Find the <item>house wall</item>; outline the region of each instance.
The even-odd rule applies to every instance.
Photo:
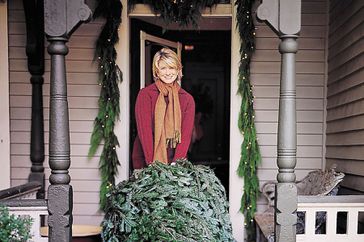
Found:
[[[325,101],[326,37],[327,27],[326,0],[302,0],[302,16],[301,21],[302,25],[300,35],[298,39],[298,51],[296,57],[297,117],[297,163],[295,172],[298,180],[302,179],[309,171],[316,169],[322,169],[324,165],[324,147]],[[256,51],[251,66],[251,79],[254,86],[253,90],[255,97],[254,101],[256,116],[256,124],[262,157],[262,162],[258,170],[258,174],[261,185],[268,180],[276,180],[277,168],[276,159],[277,141],[280,69],[280,54],[277,49],[280,41],[272,30],[263,23],[256,23]],[[266,210],[266,199],[260,198],[258,210]]]
[[[327,150],[326,154],[327,166],[336,165],[338,170],[345,172],[346,176],[342,185],[346,187],[359,191],[364,192],[364,82],[364,1],[360,0],[347,1],[331,0],[329,10],[328,64],[327,103],[327,138],[326,142]]]
[[[74,217],[75,223],[89,224],[99,224],[103,216],[98,211],[98,190],[100,183],[98,168],[98,156],[88,161],[87,154],[93,124],[93,120],[97,113],[97,101],[99,94],[99,88],[97,84],[97,68],[93,63],[94,43],[103,23],[97,21],[83,25],[73,34],[68,44],[70,51],[67,57],[67,69],[71,138],[71,166],[70,171],[72,178],[71,183],[74,189]],[[297,122],[298,139],[297,168],[296,173],[299,180],[311,170],[323,168],[325,108],[325,82],[326,0],[303,0],[302,30],[299,40],[299,51],[297,55]],[[256,37],[257,49],[253,59],[251,68],[254,96],[255,94],[256,123],[262,156],[262,163],[258,171],[260,182],[263,183],[268,180],[275,180],[277,172],[276,155],[280,61],[280,55],[278,51],[279,40],[276,35],[269,27],[261,23],[257,24]],[[31,87],[29,83],[30,76],[27,71],[25,51],[25,26],[21,0],[9,1],[9,43],[10,73],[10,106],[11,138],[11,181],[13,186],[26,182],[31,164],[29,158],[31,103]],[[44,90],[45,122],[45,132],[46,154],[48,151],[49,77],[49,56],[47,55]],[[46,156],[46,176],[50,173]],[[263,209],[265,201],[259,200],[260,209]],[[236,145],[236,154],[241,147]],[[127,108],[122,102],[121,109]],[[235,108],[232,112],[238,112]]]
[[[89,160],[87,156],[94,119],[97,115],[98,107],[97,103],[100,89],[97,83],[97,66],[93,60],[95,42],[103,22],[97,21],[88,24],[82,25],[72,36],[68,44],[70,51],[66,58],[66,64],[68,87],[68,95],[70,119],[71,165],[70,171],[71,177],[71,184],[74,190],[74,205],[73,212],[75,224],[99,224],[102,218],[101,214],[98,210],[98,190],[100,183],[98,168],[98,158],[100,149],[97,153],[95,158]],[[30,76],[27,70],[27,61],[25,53],[26,34],[24,13],[21,0],[8,1],[9,7],[9,58],[10,80],[10,120],[11,126],[10,130],[11,150],[11,186],[26,183],[30,170],[31,164],[29,156],[30,152],[31,96]],[[46,176],[48,178],[50,171],[48,163],[49,97],[49,85],[50,57],[46,52],[46,57],[43,91],[44,111],[45,145],[46,158],[44,163]]]

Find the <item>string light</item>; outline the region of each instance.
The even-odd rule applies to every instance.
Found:
[[[99,65],[99,80],[98,85],[103,87],[102,88],[99,99],[99,112],[97,117],[95,118],[94,127],[91,139],[91,145],[89,151],[89,156],[92,157],[96,152],[102,140],[104,141],[103,150],[100,157],[101,184],[100,189],[100,205],[101,209],[105,209],[107,190],[111,188],[115,180],[114,175],[117,170],[119,163],[117,155],[112,153],[112,149],[118,142],[114,130],[115,117],[119,116],[119,97],[114,92],[119,92],[117,83],[121,81],[121,75],[113,75],[120,71],[115,62],[115,45],[118,39],[114,37],[118,30],[121,22],[121,13],[122,5],[120,1],[116,0],[114,1],[99,1],[99,5],[97,7],[100,12],[100,16],[105,16],[106,20],[103,29],[100,33],[95,49],[97,58]],[[110,94],[114,99],[116,103],[109,108],[107,101],[110,101]],[[105,129],[100,137],[100,128]],[[111,34],[106,36],[105,33]]]
[[[255,28],[251,15],[251,10],[254,0],[250,1],[237,1],[237,13],[238,27],[241,40],[241,46],[240,50],[241,59],[239,68],[240,72],[239,85],[239,93],[244,100],[241,104],[242,113],[245,114],[239,117],[239,127],[243,133],[244,138],[241,153],[241,157],[238,172],[239,176],[243,177],[246,183],[244,187],[244,194],[241,201],[241,211],[243,211],[245,215],[245,220],[244,225],[246,226],[249,240],[255,235],[252,233],[254,229],[252,221],[256,208],[257,192],[256,190],[258,186],[257,184],[258,180],[256,172],[256,166],[260,159],[259,147],[255,138],[256,133],[254,125],[254,104],[253,85],[250,85],[249,66],[254,49]]]

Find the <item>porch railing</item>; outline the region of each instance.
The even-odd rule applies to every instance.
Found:
[[[363,221],[364,217],[364,195],[347,195],[343,196],[326,196],[322,197],[308,196],[298,196],[298,212],[305,212],[305,226],[303,234],[297,234],[296,241],[299,242],[313,241],[328,242],[342,242],[346,241],[355,242],[360,242],[364,241]],[[318,234],[316,230],[316,217],[317,213],[326,213],[326,217],[324,233]]]

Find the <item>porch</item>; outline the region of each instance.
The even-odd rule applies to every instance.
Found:
[[[296,179],[302,179],[310,170],[330,168],[332,164],[337,164],[337,170],[346,173],[346,178],[342,185],[346,194],[363,194],[364,187],[363,118],[362,90],[363,70],[363,4],[361,0],[349,1],[322,0],[318,1],[302,0],[302,29],[299,37],[296,69],[297,91],[297,164],[295,169]],[[99,150],[94,158],[88,160],[87,154],[94,118],[97,112],[97,99],[100,89],[97,83],[98,74],[96,65],[93,61],[94,43],[103,24],[103,19],[82,25],[75,31],[67,44],[70,50],[66,61],[70,124],[71,166],[69,170],[74,193],[73,213],[74,223],[98,225],[104,216],[99,210],[98,190],[100,183],[98,164]],[[0,2],[0,29],[9,37],[0,37],[0,44],[9,43],[1,48],[0,62],[9,64],[8,69],[0,69],[1,81],[0,97],[6,100],[0,104],[1,112],[11,114],[2,116],[0,127],[4,127],[5,132],[1,134],[1,143],[0,150],[7,158],[8,172],[4,172],[5,181],[0,183],[2,189],[26,183],[32,166],[30,160],[31,92],[25,47],[26,38],[25,21],[21,0]],[[256,123],[262,156],[262,162],[258,170],[260,185],[269,180],[274,180],[277,173],[277,139],[280,68],[279,40],[274,32],[263,23],[257,23],[256,40],[257,48],[251,64],[251,77],[255,97]],[[240,146],[242,137],[237,128],[239,97],[235,96],[237,85],[236,79],[239,42],[233,21],[229,28],[232,34],[231,60],[232,70],[231,80],[230,162],[230,196],[231,216],[237,241],[242,241],[244,236],[243,227],[243,217],[239,212],[243,181],[236,174],[240,153]],[[119,54],[118,64],[123,71],[124,82],[120,84],[121,96],[121,119],[116,128],[116,132],[123,138],[117,152],[122,163],[119,169],[118,181],[126,179],[129,174],[129,121],[130,117],[129,106],[130,66],[129,49],[130,18],[125,7],[123,11],[123,22],[119,33],[121,40],[117,50]],[[50,57],[46,54],[44,81],[43,87],[45,144],[45,188],[49,186],[48,178],[51,172],[48,164],[50,69]],[[263,211],[267,203],[261,198],[258,202],[258,211]],[[226,17],[232,19],[233,11],[232,5]],[[122,5],[127,6],[125,0]]]

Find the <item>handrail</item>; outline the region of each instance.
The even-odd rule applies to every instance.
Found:
[[[322,204],[323,203],[328,203],[324,205],[326,206],[331,206],[327,204],[342,203],[346,203],[350,204],[357,203],[363,204],[364,202],[364,195],[339,195],[335,196],[298,196],[298,206],[308,206],[305,204],[310,203],[318,203]]]
[[[42,185],[41,183],[34,181],[33,182],[29,182],[24,184],[9,188],[8,189],[0,190],[0,200],[7,200],[16,198],[20,198],[22,196],[27,195],[27,194],[36,192],[41,189]]]

